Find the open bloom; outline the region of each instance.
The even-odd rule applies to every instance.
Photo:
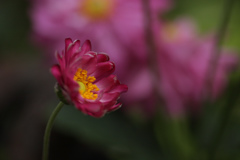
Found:
[[[129,77],[127,83],[132,88],[128,90],[128,95],[123,96],[127,102],[131,103],[139,108],[138,106],[141,105],[141,109],[146,113],[151,115],[156,110],[154,102],[154,95],[153,88],[157,87],[163,102],[166,107],[167,112],[173,117],[183,116],[189,112],[196,114],[201,111],[202,104],[206,97],[213,99],[218,98],[223,93],[226,86],[229,75],[237,65],[239,61],[237,54],[224,48],[216,64],[212,79],[212,85],[210,88],[208,82],[209,76],[208,71],[211,66],[211,59],[213,55],[214,43],[214,39],[209,36],[204,38],[198,35],[194,23],[187,19],[179,19],[179,20],[169,23],[154,24],[154,33],[157,51],[158,73],[160,76],[158,86],[153,86],[151,78],[151,73],[147,67],[142,66],[135,69],[133,73],[130,70],[128,73],[135,76]]]
[[[44,47],[49,49],[51,54],[56,48],[60,49],[62,45],[62,39],[66,37],[70,37],[74,38],[81,37],[80,40],[91,39],[94,45],[94,49],[108,53],[113,61],[117,66],[121,66],[116,69],[118,76],[122,77],[126,76],[125,73],[128,69],[129,59],[129,55],[133,55],[133,54],[139,58],[145,58],[146,54],[142,46],[144,46],[144,26],[142,6],[141,0],[35,0],[32,1],[33,5],[31,9],[31,17],[34,36],[34,40]],[[151,10],[154,17],[158,17],[158,13],[167,10],[170,6],[169,0],[149,0]],[[155,21],[158,18],[154,18]],[[104,36],[104,41],[102,40]]]
[[[91,51],[91,45],[90,41],[85,41],[81,48],[80,44],[80,40],[73,41],[69,38],[65,40],[65,52],[62,52],[62,54],[57,53],[57,59],[59,63],[55,65],[51,68],[51,72],[57,80],[60,89],[62,94],[67,102],[73,104],[76,108],[80,110],[84,113],[90,115],[94,117],[102,117],[106,113],[117,109],[122,106],[117,101],[121,93],[126,92],[129,88],[125,85],[120,83],[115,75],[112,75],[115,69],[114,63],[110,62],[109,58],[106,54],[102,53],[98,53]]]
[[[211,60],[213,53],[215,41],[212,37],[202,38],[197,35],[194,25],[190,20],[185,19],[181,19],[169,24],[161,25],[162,28],[159,33],[158,42],[159,70],[161,79],[160,82],[160,89],[164,100],[168,110],[173,116],[178,116],[189,111],[197,113],[201,108],[202,101],[204,101],[207,95],[210,98],[216,98],[223,92],[227,83],[227,78],[229,74],[236,66],[238,62],[238,57],[228,50],[223,49],[222,53],[217,61],[213,75],[212,80],[212,87],[207,84],[209,77],[208,70],[212,67]],[[208,91],[211,95],[207,94]]]

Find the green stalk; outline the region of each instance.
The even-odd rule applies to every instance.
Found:
[[[208,79],[208,83],[207,81],[208,89],[207,96],[211,96],[211,93],[213,89],[213,84],[216,72],[216,68],[221,52],[221,48],[224,38],[225,33],[231,17],[231,12],[234,4],[234,0],[225,0],[225,3],[223,7],[222,18],[219,27],[215,43],[215,47],[213,53],[213,54],[210,65],[208,75],[207,73]],[[234,107],[235,100],[235,96],[230,96],[228,99],[228,104],[223,107],[225,107],[219,120],[219,126],[217,126],[212,140],[210,143],[210,147],[208,151],[208,160],[212,160],[216,157],[215,156],[218,146],[223,134],[232,111]]]
[[[231,16],[231,12],[233,7],[234,1],[235,0],[226,0],[223,7],[222,16],[221,16],[222,18],[220,22],[219,26],[215,40],[215,44],[213,49],[213,53],[209,63],[209,67],[207,72],[206,73],[207,80],[206,81],[207,89],[206,94],[207,96],[205,97],[209,97],[212,95],[213,85],[216,73],[216,70],[219,58],[221,54],[222,45],[224,40],[224,38]]]
[[[48,121],[45,131],[44,138],[43,147],[42,160],[48,160],[49,148],[49,142],[51,130],[53,126],[54,122],[55,119],[57,115],[61,109],[63,107],[64,103],[60,101],[59,103],[54,110],[51,115]]]
[[[155,44],[154,37],[152,29],[152,18],[150,4],[149,0],[142,0],[142,7],[144,14],[144,18],[143,16],[144,23],[145,39],[147,50],[148,55],[149,55],[147,60],[148,62],[148,66],[150,70],[152,83],[153,83],[153,90],[156,96],[156,99],[159,99],[160,101],[159,92],[157,88],[158,88],[160,76],[158,67],[158,63],[157,58],[158,60],[157,53],[157,49]]]

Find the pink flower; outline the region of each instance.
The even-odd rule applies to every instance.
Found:
[[[80,110],[84,113],[90,115],[94,117],[102,117],[106,113],[117,109],[122,106],[117,101],[121,93],[126,92],[129,88],[125,85],[120,83],[115,75],[110,75],[114,72],[115,68],[114,63],[110,62],[109,58],[106,54],[102,53],[98,53],[91,51],[91,45],[90,41],[86,41],[81,47],[80,44],[80,40],[73,41],[69,38],[65,40],[65,51],[61,54],[57,53],[57,59],[59,64],[54,65],[51,69],[51,71],[55,78],[56,78],[61,91],[65,99],[69,103],[74,104],[76,108]]]
[[[117,66],[121,66],[116,69],[117,73],[122,77],[124,76],[130,62],[129,55],[133,55],[139,58],[144,59],[146,56],[145,48],[143,48],[144,44],[144,27],[143,14],[141,0],[35,0],[31,11],[31,15],[33,26],[34,38],[45,47],[48,47],[51,52],[57,48],[60,49],[62,45],[62,40],[64,37],[83,38],[80,40],[91,39],[94,45],[94,49],[101,51],[104,51],[110,54],[111,58]],[[156,18],[158,13],[168,9],[170,5],[168,0],[149,0],[152,13]]]
[[[202,103],[206,97],[206,91],[209,90],[207,83],[208,75],[207,73],[211,64],[209,63],[213,53],[214,39],[212,38],[199,38],[196,33],[193,23],[188,20],[182,19],[170,24],[165,24],[162,28],[158,35],[158,44],[159,60],[158,58],[160,77],[161,77],[160,84],[160,89],[164,100],[168,110],[172,115],[177,116],[184,114],[189,111],[194,112],[199,112]],[[237,65],[238,57],[231,52],[224,50],[220,57],[216,66],[215,76],[213,80],[213,89],[210,89],[212,95],[207,95],[211,98],[216,98],[223,92],[227,82],[227,77],[233,67]]]

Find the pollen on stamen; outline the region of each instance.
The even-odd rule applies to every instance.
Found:
[[[73,78],[74,80],[78,82],[79,86],[79,92],[82,97],[86,99],[89,99],[94,100],[98,98],[98,94],[94,93],[95,92],[99,91],[99,87],[98,89],[97,85],[93,84],[92,83],[97,79],[93,76],[87,76],[87,71],[80,68],[78,68]]]

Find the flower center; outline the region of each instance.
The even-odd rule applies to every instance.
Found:
[[[100,90],[98,89],[100,88],[96,87],[98,86],[92,83],[97,79],[93,76],[87,76],[87,71],[80,68],[76,71],[76,72],[73,79],[79,84],[79,92],[83,98],[88,99],[94,100],[97,99],[98,95],[98,94],[95,93]]]
[[[114,8],[114,0],[83,0],[80,10],[80,13],[85,15],[94,20],[98,19],[102,19],[108,17],[110,15]]]
[[[168,41],[173,41],[177,40],[177,39],[179,35],[177,28],[177,27],[172,24],[166,24],[166,25],[162,27],[163,32],[163,36],[164,40],[170,42]]]

